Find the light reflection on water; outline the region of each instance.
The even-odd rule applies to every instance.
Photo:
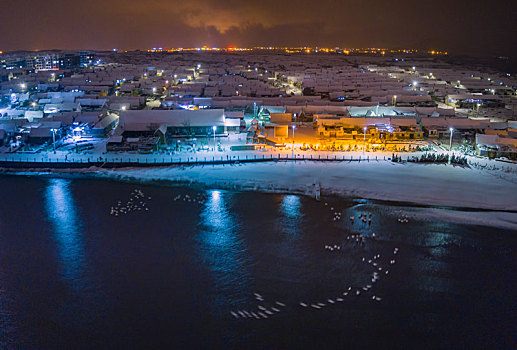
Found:
[[[65,280],[70,281],[75,287],[82,287],[85,282],[84,277],[86,262],[82,234],[82,225],[77,212],[76,206],[71,189],[71,181],[64,179],[55,178],[57,179],[50,179],[45,194],[45,207],[54,232],[54,238],[56,242],[63,276]]]
[[[248,283],[249,275],[245,266],[247,258],[246,248],[243,243],[243,238],[238,235],[239,227],[234,215],[228,207],[226,200],[226,193],[218,190],[212,190],[207,192],[208,198],[204,205],[200,218],[201,229],[199,235],[195,238],[200,244],[199,249],[203,260],[211,271],[217,287],[220,289],[226,289],[230,292],[243,291]]]
[[[284,195],[282,200],[281,207],[281,214],[283,214],[282,226],[282,230],[289,234],[296,235],[298,231],[298,229],[302,215],[301,212],[301,207],[300,196],[296,195]]]

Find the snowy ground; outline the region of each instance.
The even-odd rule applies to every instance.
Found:
[[[314,184],[320,185],[322,194],[336,194],[371,199],[407,202],[430,205],[517,211],[517,183],[493,175],[488,171],[445,165],[401,164],[381,161],[377,162],[331,162],[286,162],[251,164],[142,169],[103,170],[103,175],[143,181],[149,180],[193,183],[216,187],[249,190],[291,192],[314,195]]]

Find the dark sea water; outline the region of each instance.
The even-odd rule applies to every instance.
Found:
[[[516,348],[516,316],[517,286],[516,271],[517,231],[424,220],[399,223],[396,205],[356,199],[324,198],[320,201],[296,195],[247,193],[124,183],[105,180],[15,176],[1,176],[0,181],[0,348],[29,348],[46,349],[69,348],[175,348],[295,349],[380,348]],[[357,218],[361,212],[372,212],[371,224],[364,223]],[[364,245],[354,243],[350,235],[365,235]],[[238,311],[256,314],[260,319],[241,316]],[[342,247],[330,252],[326,245]],[[372,283],[373,270],[380,278]],[[318,309],[309,305],[325,304]],[[337,211],[342,217],[334,221]]]

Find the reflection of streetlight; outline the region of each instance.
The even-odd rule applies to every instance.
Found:
[[[26,86],[26,84],[25,83],[21,83],[20,86],[22,90],[25,90]]]
[[[412,84],[414,89],[416,89],[417,83],[418,85],[417,81],[413,81],[413,83]]]
[[[394,95],[393,98],[393,106],[396,106],[396,103],[397,95]]]
[[[126,106],[124,105],[122,105],[121,110],[124,111],[126,110]]]
[[[216,126],[214,126],[216,125],[212,126],[213,133],[214,143],[214,153],[216,149],[216,137],[215,139]]]
[[[292,136],[292,158],[294,158],[294,148],[295,132],[296,126],[294,123],[292,126],[293,135]]]

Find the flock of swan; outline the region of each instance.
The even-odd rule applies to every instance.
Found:
[[[377,254],[370,258],[362,257],[362,262],[366,263],[371,270],[371,282],[363,286],[355,287],[349,286],[339,294],[325,300],[312,302],[302,301],[297,302],[299,307],[316,309],[320,310],[326,307],[344,302],[348,298],[354,296],[356,297],[369,294],[372,300],[378,302],[382,301],[382,298],[373,292],[373,286],[378,282],[382,275],[389,275],[388,267],[396,263],[395,255],[399,252],[399,248],[394,248],[392,257],[387,261],[381,260],[381,254]],[[269,302],[265,302],[263,296],[258,293],[254,293],[256,301],[260,303],[254,310],[233,310],[229,312],[234,318],[251,319],[267,319],[279,313],[286,307],[285,303],[279,301]],[[149,210],[145,201],[153,199],[149,196],[146,197],[142,190],[136,189],[130,195],[129,200],[124,204],[119,200],[115,206],[111,207],[110,214],[116,216],[123,214],[127,214],[133,211]],[[372,232],[371,236],[369,237],[360,233],[351,234],[346,236],[346,242],[342,244],[325,245],[324,248],[329,251],[342,251],[348,243],[364,247],[368,239],[375,239],[376,235]],[[194,196],[188,194],[175,196],[172,200],[203,204],[207,201],[206,196],[200,193]],[[361,212],[357,218],[364,224],[370,226],[372,221],[372,212]],[[326,202],[323,204],[331,210],[333,222],[341,220],[342,213]],[[404,215],[398,218],[398,223],[408,223],[408,217]],[[356,220],[355,216],[349,216],[352,226]]]
[[[122,204],[122,201],[118,201],[116,205],[111,207],[110,211],[110,215],[118,216],[123,214],[127,214],[133,211],[148,211],[149,209],[146,203],[146,197],[144,193],[140,189],[136,189],[132,192],[131,192],[129,200],[124,204]],[[147,196],[147,200],[151,200],[151,196]]]
[[[371,257],[362,257],[361,261],[367,265],[370,271],[370,278],[366,284],[354,287],[350,285],[342,291],[332,297],[325,300],[309,302],[310,301],[299,301],[297,306],[302,308],[319,310],[340,304],[349,299],[366,296],[371,300],[375,302],[380,302],[384,299],[376,293],[374,286],[380,280],[382,276],[386,277],[389,273],[389,267],[396,263],[396,256],[399,252],[399,248],[395,247],[391,255],[386,257],[381,257],[381,254],[376,254]],[[230,313],[235,319],[267,319],[281,311],[285,304],[277,301],[273,304],[264,303],[264,299],[262,295],[255,293],[255,298],[259,303],[255,310],[231,310]],[[323,249],[333,252],[340,252],[347,253],[344,249],[347,243],[351,243],[364,247],[368,238],[373,240],[377,237],[373,231],[370,237],[360,233],[352,234],[346,236],[346,242],[342,244],[326,244]],[[359,214],[358,219],[362,221],[366,225],[370,226],[372,221],[372,212],[364,212]],[[332,214],[332,220],[337,221],[341,219],[341,212],[328,204],[324,203],[330,210]],[[398,223],[408,223],[408,218],[404,216],[398,219]],[[354,225],[355,216],[350,216],[350,222]]]
[[[125,214],[128,214],[133,211],[149,211],[146,201],[153,198],[150,196],[146,196],[142,190],[136,189],[130,193],[129,199],[126,203],[122,203],[122,201],[118,201],[115,205],[110,208],[110,215],[117,216]],[[173,198],[173,201],[181,201],[202,204],[206,203],[206,196],[200,193],[192,197],[188,194],[182,195],[178,195]]]
[[[204,204],[206,201],[206,197],[200,193],[199,193],[195,196],[191,196],[187,194],[182,196],[183,195],[178,195],[172,199],[175,201],[181,201],[193,203]]]

